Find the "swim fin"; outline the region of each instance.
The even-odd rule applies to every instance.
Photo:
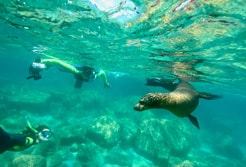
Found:
[[[198,120],[197,119],[197,118],[191,115],[189,115],[187,116],[194,126],[195,126],[199,129],[200,129]]]

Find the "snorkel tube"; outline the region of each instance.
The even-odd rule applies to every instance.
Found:
[[[29,129],[36,135],[37,139],[37,141],[41,140],[42,141],[48,141],[50,137],[51,137],[53,133],[51,131],[47,126],[41,125],[40,125],[36,128],[33,127],[27,117],[28,116],[25,116],[26,122]]]
[[[33,128],[30,122],[29,121],[27,116],[25,116],[26,121],[27,125],[30,129],[31,130],[35,133],[39,133],[38,132],[35,128]]]

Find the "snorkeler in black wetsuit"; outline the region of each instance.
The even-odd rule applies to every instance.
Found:
[[[22,132],[23,133],[17,134],[12,134],[7,132],[2,128],[0,126],[0,154],[6,151],[21,151],[26,149],[33,145],[38,143],[41,141],[47,141],[51,137],[52,133],[48,127],[43,125],[40,125],[35,128],[32,127],[28,120],[27,121],[27,129]]]

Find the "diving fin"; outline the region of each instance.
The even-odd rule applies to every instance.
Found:
[[[200,129],[198,120],[197,119],[197,118],[191,115],[189,115],[187,116],[194,126],[195,126],[199,129]]]

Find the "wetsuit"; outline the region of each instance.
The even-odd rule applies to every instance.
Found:
[[[29,147],[34,144],[35,144],[34,135],[32,134],[10,134],[8,133],[0,127],[0,154],[8,150],[13,151],[20,151],[25,149]]]

